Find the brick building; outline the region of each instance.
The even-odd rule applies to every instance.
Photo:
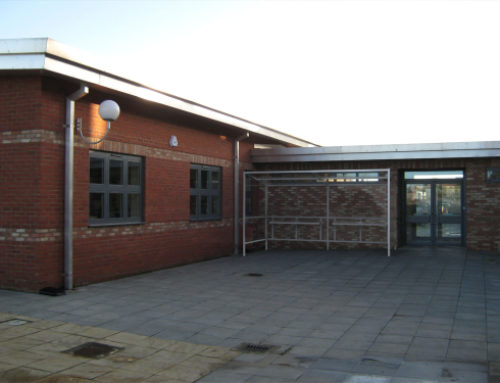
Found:
[[[388,145],[333,147],[253,149],[251,159],[254,167],[263,174],[269,173],[292,172],[303,178],[305,174],[317,174],[314,187],[294,186],[296,191],[293,197],[281,186],[281,196],[273,197],[270,190],[267,209],[270,217],[274,208],[280,217],[285,215],[290,222],[281,221],[274,225],[275,237],[294,239],[290,226],[299,232],[303,230],[302,238],[312,241],[307,245],[319,248],[338,246],[373,246],[373,242],[379,242],[378,247],[396,248],[406,245],[441,246],[459,246],[478,251],[500,252],[500,142],[469,142],[460,143]],[[283,198],[295,198],[302,207],[294,209],[284,208]],[[322,233],[310,229],[311,222],[303,221],[308,215],[317,217],[315,222],[321,226]],[[323,211],[311,211],[308,202],[313,199],[323,206]],[[270,233],[260,229],[259,239],[268,239],[268,246],[274,242]],[[330,189],[329,203],[325,204],[325,189]],[[284,241],[287,246],[305,244],[300,241],[296,243]],[[293,218],[304,223],[303,227],[293,224]],[[271,217],[267,221],[268,229],[273,226]],[[388,186],[384,178],[388,173],[389,177]],[[389,222],[387,231],[383,227]],[[329,214],[327,223],[325,212]],[[279,190],[280,185],[272,187]]]
[[[250,166],[249,150],[256,144],[303,146],[311,143],[274,130],[147,87],[103,69],[100,64],[87,55],[49,39],[24,39],[20,40],[0,40],[0,201],[0,287],[36,291],[45,287],[76,286],[234,253],[235,231],[235,168],[238,173]],[[98,115],[99,103],[112,98],[121,107],[121,115],[111,126],[109,133],[101,143],[89,146],[74,128],[65,130],[65,124],[81,120],[82,136],[94,142],[106,133],[106,123]],[[72,203],[72,222],[67,222],[67,180],[68,146],[74,148]],[[73,144],[68,144],[68,130],[74,131]],[[70,116],[72,102],[75,116]],[[75,101],[67,103],[71,94]]]
[[[19,40],[0,40],[0,229],[0,287],[33,291],[49,286],[67,288],[230,254],[239,250],[242,235],[248,240],[272,233],[289,238],[320,238],[322,242],[281,241],[285,247],[361,246],[396,247],[409,244],[465,246],[470,249],[500,252],[500,142],[452,144],[319,148],[304,140],[153,89],[102,68],[100,63],[78,51],[48,39]],[[235,225],[242,215],[263,214],[264,191],[245,190],[247,204],[241,205],[243,170],[266,172],[272,171],[315,174],[313,189],[303,184],[279,184],[268,194],[271,198],[266,212],[283,218],[250,231]],[[121,113],[107,134],[106,122],[99,117],[99,104],[110,98],[120,105]],[[339,220],[339,216],[357,220],[350,226]],[[276,146],[272,149],[255,149],[256,144]],[[300,216],[301,228],[289,221]],[[382,175],[390,173],[389,182],[384,183]],[[105,136],[99,144],[87,144],[86,139],[95,142]],[[362,241],[353,240],[361,232]]]

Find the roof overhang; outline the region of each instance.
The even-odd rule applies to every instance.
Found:
[[[445,143],[415,144],[387,145],[347,146],[304,148],[288,148],[256,149],[252,150],[252,161],[256,163],[304,162],[362,161],[387,160],[441,159],[454,158],[500,157],[500,141],[487,141],[485,142],[467,142]]]
[[[0,71],[19,71],[38,70],[45,71],[76,80],[89,85],[93,85],[136,97],[187,113],[234,127],[235,133],[239,135],[243,131],[270,138],[272,142],[288,145],[303,147],[318,146],[310,142],[273,129],[211,108],[185,99],[174,96],[126,78],[103,68],[99,61],[86,53],[55,41],[47,38],[36,38],[34,39],[0,39]]]

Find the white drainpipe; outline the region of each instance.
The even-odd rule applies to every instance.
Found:
[[[249,133],[247,132],[239,137],[235,139],[234,144],[234,253],[236,256],[239,252],[239,203],[240,205],[239,196],[239,184],[240,162],[240,158],[239,147],[240,141],[247,139],[249,137]]]
[[[66,100],[66,122],[65,126],[66,130],[65,147],[65,180],[64,203],[64,288],[67,290],[73,289],[73,202],[74,156],[74,139],[75,101],[83,97],[89,93],[89,87],[82,85],[77,91],[69,95]]]

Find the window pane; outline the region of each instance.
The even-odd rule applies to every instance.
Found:
[[[192,216],[196,216],[197,212],[196,210],[197,202],[197,197],[192,195],[190,197],[190,215]]]
[[[119,193],[110,193],[109,196],[109,217],[112,218],[121,218],[123,209],[122,210],[123,204],[123,194]]]
[[[461,184],[436,184],[436,193],[437,201],[436,199],[438,213],[443,216],[461,216],[461,210],[462,206],[461,199]]]
[[[109,183],[115,185],[119,185],[123,184],[122,175],[122,169],[123,165],[122,161],[118,160],[110,160],[109,163]]]
[[[423,240],[427,240],[431,238],[431,225],[428,223],[408,223],[407,226],[407,241]]]
[[[460,240],[462,235],[461,230],[461,224],[454,224],[442,223],[438,225],[438,233],[439,239],[454,240]]]
[[[99,158],[91,158],[90,161],[90,183],[98,184],[102,184],[104,180],[104,160]]]
[[[102,193],[90,193],[89,198],[89,214],[90,218],[103,218],[103,213],[104,209],[103,205],[104,199],[104,194]]]
[[[219,171],[216,171],[212,172],[212,189],[215,190],[219,190],[220,186],[220,173]]]
[[[345,182],[355,182],[357,181],[356,174],[357,173],[345,173]]]
[[[208,189],[208,173],[210,173],[206,170],[202,170],[201,173],[201,183],[200,188],[203,189]]]
[[[128,162],[128,185],[140,185],[140,163]]]
[[[217,215],[219,214],[220,206],[220,201],[219,197],[212,197],[212,213],[213,215]]]
[[[487,182],[500,182],[500,168],[487,168],[486,175]]]
[[[207,215],[209,214],[208,207],[209,207],[208,202],[208,196],[201,196],[200,201],[200,214],[203,215]]]
[[[379,173],[375,172],[373,173],[360,173],[359,176],[361,177],[360,180],[362,182],[378,182],[379,180]]]
[[[453,170],[449,171],[445,170],[443,171],[405,171],[404,178],[407,179],[412,179],[416,180],[421,179],[462,179],[464,176],[464,172],[460,170]]]
[[[222,179],[220,167],[191,164],[190,171],[190,218],[194,220],[203,220],[216,218],[220,217],[221,207],[221,189]]]
[[[141,213],[140,204],[140,194],[129,194],[128,197],[128,217],[140,217],[140,211]]]
[[[406,213],[408,217],[413,216],[429,216],[431,213],[431,184],[408,184],[406,191],[406,206],[407,210]]]
[[[190,188],[197,188],[197,173],[198,175],[197,169],[190,169]]]

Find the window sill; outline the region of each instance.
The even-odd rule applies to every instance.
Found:
[[[222,221],[222,217],[210,218],[193,218],[191,217],[189,221],[190,221],[190,223],[204,222],[211,221]]]
[[[88,226],[89,228],[100,227],[124,226],[132,226],[143,225],[146,223],[143,221],[131,221],[129,222],[108,222],[96,223],[98,222],[89,223]]]

